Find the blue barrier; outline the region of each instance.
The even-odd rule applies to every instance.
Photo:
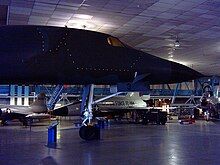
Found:
[[[57,125],[60,123],[56,122],[54,123],[52,123],[48,128],[48,145],[51,144],[53,144],[57,142]]]

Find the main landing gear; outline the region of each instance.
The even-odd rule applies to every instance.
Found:
[[[88,126],[82,126],[79,131],[79,135],[82,139],[87,140],[93,140],[98,139],[96,140],[100,139],[100,129],[101,128],[90,125],[86,125]]]
[[[83,114],[84,118],[82,124],[82,125],[79,131],[79,135],[82,139],[87,140],[91,140],[100,139],[100,129],[99,127],[94,120],[92,108],[93,105],[105,100],[112,97],[120,94],[124,92],[118,92],[116,93],[94,101],[93,99],[94,89],[94,84],[92,84],[84,87],[83,92],[81,108],[81,112],[85,112]]]
[[[84,87],[82,102],[81,110],[81,112],[83,108],[84,109],[86,102],[87,99],[87,104],[83,116],[84,114],[84,119],[82,123],[82,126],[79,131],[79,135],[82,139],[87,140],[92,140],[99,139],[100,137],[100,131],[98,127],[95,127],[95,125],[93,121],[93,116],[92,107],[93,101],[94,85],[92,84]]]

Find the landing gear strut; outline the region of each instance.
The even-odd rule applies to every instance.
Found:
[[[93,115],[92,106],[100,102],[115,96],[120,94],[124,92],[117,92],[113,94],[97,100],[95,102],[93,99],[94,88],[94,84],[90,84],[92,85],[88,85],[83,88],[83,92],[81,108],[81,112],[83,112],[84,118],[82,124],[82,126],[79,131],[79,135],[82,139],[87,140],[101,139],[100,138],[100,128],[96,125],[95,124],[93,120]],[[86,103],[87,100],[87,105]]]
[[[94,85],[92,84],[90,85],[85,86],[84,90],[83,95],[82,107],[84,108],[86,100],[86,97],[88,97],[88,100],[87,105],[85,109],[84,115],[84,119],[82,123],[82,126],[79,131],[79,135],[82,139],[86,140],[90,140],[99,139],[100,137],[100,132],[99,128],[95,127],[94,123],[92,122],[93,118],[93,114],[92,107],[93,101]],[[86,89],[89,92],[85,92]]]

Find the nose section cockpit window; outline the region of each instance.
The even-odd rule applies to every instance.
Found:
[[[107,38],[108,44],[112,46],[121,47],[125,47],[123,43],[118,39],[114,37],[111,36]]]

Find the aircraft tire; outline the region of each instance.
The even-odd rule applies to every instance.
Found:
[[[97,129],[93,126],[82,126],[79,131],[79,135],[82,139],[87,140],[92,140],[97,139]]]

